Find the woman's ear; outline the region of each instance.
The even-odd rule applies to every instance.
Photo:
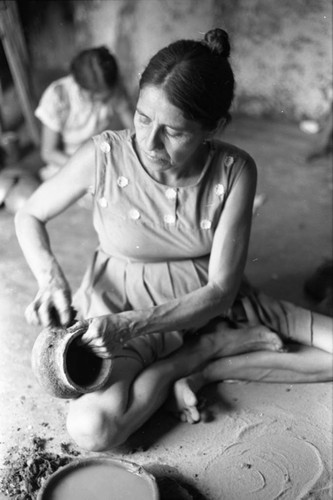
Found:
[[[223,133],[222,132],[227,124],[227,119],[224,117],[219,120],[215,128],[209,131],[206,139],[211,139],[219,133]]]
[[[215,134],[223,131],[227,124],[227,119],[224,117],[219,120],[214,132]]]

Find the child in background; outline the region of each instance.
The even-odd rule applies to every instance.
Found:
[[[120,77],[116,59],[105,46],[83,50],[71,61],[70,74],[51,83],[44,92],[35,113],[36,117],[42,122],[41,156],[46,165],[39,172],[41,179],[45,180],[54,175],[61,168],[80,146],[94,135],[106,129],[132,128],[133,109]]]

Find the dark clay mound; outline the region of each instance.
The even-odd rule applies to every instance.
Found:
[[[66,454],[62,456],[58,454],[50,453],[45,451],[46,440],[34,435],[31,446],[20,448],[17,446],[12,447],[7,453],[4,462],[5,467],[2,472],[2,476],[0,482],[0,491],[10,498],[18,500],[36,500],[38,492],[48,477],[61,467],[71,462],[79,453],[68,444],[63,444],[62,451]]]

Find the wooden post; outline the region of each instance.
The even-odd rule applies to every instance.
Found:
[[[27,123],[30,136],[34,144],[38,147],[40,141],[39,136],[39,132],[33,109],[34,102],[29,85],[29,80],[26,67],[27,60],[23,61],[27,56],[24,40],[20,25],[15,22],[15,15],[11,9],[10,5],[13,1],[0,0],[0,37],[18,95],[24,117]],[[17,36],[18,32],[21,35]]]
[[[4,126],[3,121],[2,107],[3,101],[3,97],[2,84],[0,79],[0,137],[1,137],[3,130]]]
[[[25,41],[21,22],[18,11],[17,4],[15,0],[6,0],[7,10],[7,14],[10,20],[11,26],[16,26],[15,33],[15,38],[22,63],[26,71],[28,70],[29,57]]]

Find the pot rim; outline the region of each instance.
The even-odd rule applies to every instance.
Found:
[[[37,496],[37,500],[47,500],[47,494],[51,492],[52,486],[63,477],[69,474],[74,470],[92,465],[101,464],[106,464],[120,466],[128,472],[139,476],[145,480],[146,484],[150,487],[152,495],[145,500],[160,500],[160,496],[156,478],[142,466],[136,463],[126,460],[107,457],[86,457],[84,458],[76,459],[66,465],[61,467],[55,472],[49,476],[39,491]]]
[[[74,325],[67,329],[64,338],[69,337],[68,341],[65,346],[62,357],[58,361],[62,369],[62,375],[65,379],[65,383],[71,385],[75,390],[79,391],[83,394],[96,391],[103,387],[109,376],[112,363],[112,358],[99,358],[101,361],[101,371],[96,381],[90,384],[85,387],[76,383],[70,376],[67,366],[67,357],[68,351],[71,346],[76,339],[87,331],[88,325],[79,326],[76,331]],[[91,353],[97,357],[99,357],[92,352]]]

